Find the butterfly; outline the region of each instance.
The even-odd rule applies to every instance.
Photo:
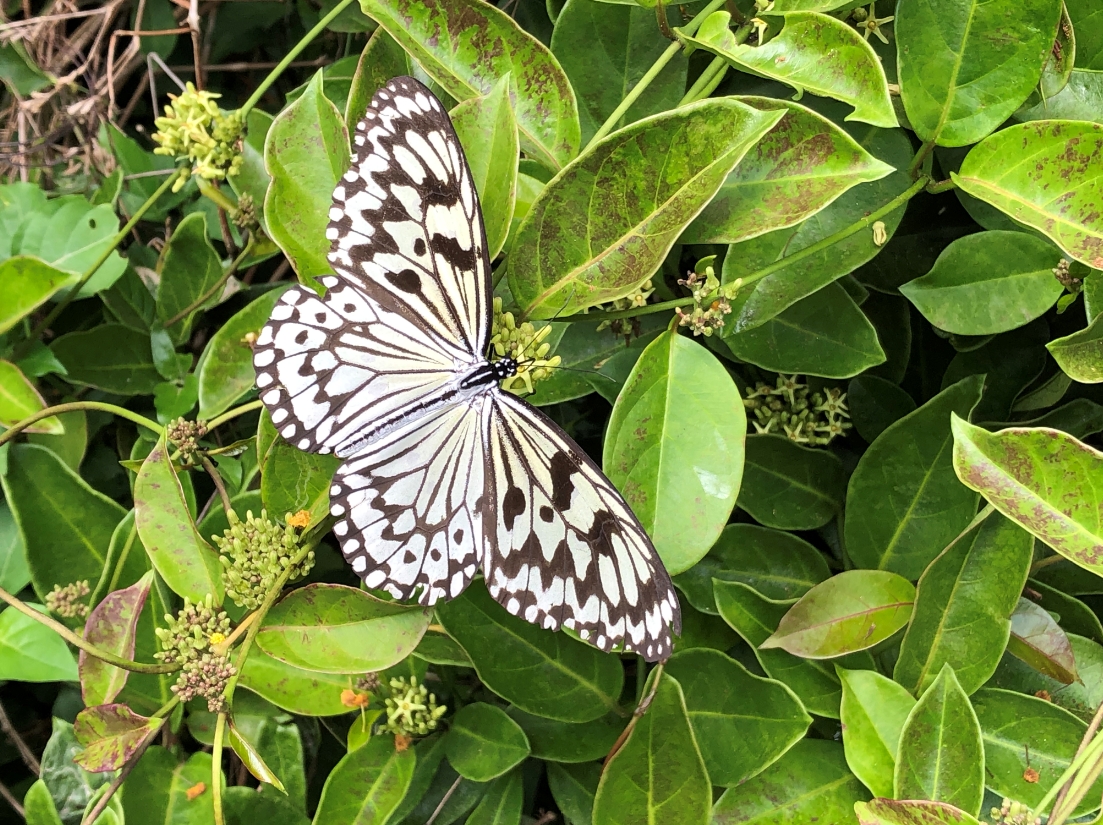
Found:
[[[253,347],[259,396],[282,437],[302,450],[342,457],[330,490],[330,508],[343,555],[367,586],[426,606],[457,597],[481,569],[488,592],[512,614],[548,629],[568,628],[603,651],[624,648],[652,661],[667,659],[681,624],[678,600],[651,540],[618,491],[591,459],[548,417],[498,384],[518,371],[517,360],[487,358],[492,322],[491,266],[478,198],[464,153],[443,105],[423,84],[403,76],[380,88],[355,130],[353,162],[334,190],[327,231],[333,275],[320,278],[326,295],[295,285],[283,294]]]

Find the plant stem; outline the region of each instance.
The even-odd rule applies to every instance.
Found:
[[[224,508],[224,512],[228,515],[233,511],[231,501],[222,479],[213,462],[205,455],[201,455],[201,461],[202,465],[210,476],[217,490]]]
[[[1103,702],[1101,702],[1083,736],[1077,751],[1077,756],[1084,752],[1091,742],[1098,731],[1103,719]],[[1054,804],[1051,818],[1056,817],[1070,791],[1072,783],[1071,781],[1062,786]],[[1039,813],[1043,812],[1039,808]]]
[[[243,105],[239,111],[241,119],[246,120],[249,113],[257,104],[270,87],[302,51],[339,15],[351,4],[354,0],[342,0],[308,32],[269,73]]]
[[[916,153],[911,162],[907,171],[912,178],[916,178],[920,176],[920,168],[928,156],[933,150],[935,145],[933,141],[926,141]]]
[[[44,409],[15,424],[11,428],[0,434],[0,447],[20,432],[38,421],[56,414],[80,410],[91,410],[108,412],[131,421],[159,434],[164,430],[160,425],[139,414],[118,406],[103,402],[83,401],[65,403]]]
[[[938,194],[944,192],[950,191],[956,188],[955,182],[950,178],[945,180],[929,183],[925,190],[931,194]]]
[[[200,193],[212,201],[224,211],[231,214],[236,214],[238,210],[238,206],[232,201],[219,189],[206,180],[197,176],[197,183]]]
[[[1058,794],[1076,775],[1084,766],[1103,753],[1103,736],[1097,736],[1085,750],[1079,751],[1066,770],[1046,794],[1034,810],[1040,815],[1043,813]],[[1057,825],[1056,820],[1053,825]]]
[[[225,734],[227,713],[223,712],[217,715],[212,751],[212,788],[214,817],[215,825],[223,825],[224,821],[221,796],[222,762],[223,739]]]
[[[180,669],[177,664],[148,664],[136,662],[116,655],[87,641],[54,619],[35,610],[0,587],[0,599],[18,611],[53,630],[73,645],[98,659],[112,665],[132,672],[157,674],[174,672]]]
[[[237,417],[262,407],[263,403],[259,400],[255,400],[234,409],[226,412],[208,422],[207,426],[208,433],[221,425]]]
[[[110,244],[93,264],[83,274],[80,280],[34,328],[26,340],[18,347],[12,360],[18,360],[68,306],[115,250],[118,245],[127,237],[144,215],[154,204],[176,181],[185,170],[179,167],[175,172],[167,177],[158,188],[136,211],[127,223],[113,238]]]
[[[592,146],[613,131],[619,121],[667,65],[683,48],[683,44],[679,41],[670,44],[596,132],[587,145]],[[677,31],[692,36],[697,30],[706,17],[724,5],[725,0],[713,0],[687,24]]]
[[[804,259],[822,251],[868,227],[881,218],[896,210],[925,188],[928,179],[923,177],[913,183],[909,188],[886,204],[853,224],[794,253],[778,260],[730,284],[725,285],[718,291],[721,296],[731,298],[742,288]],[[634,317],[662,312],[679,307],[691,305],[695,302],[692,297],[686,297],[624,310],[595,313],[582,313],[556,318],[556,322],[595,322]],[[705,303],[713,299],[715,295],[705,299]]]
[[[222,290],[229,279],[239,268],[252,249],[254,239],[250,237],[244,248],[223,273],[218,281],[188,306],[163,324],[164,328],[167,329],[186,318],[193,312],[197,310],[218,292]]]
[[[715,75],[726,70],[727,62],[721,57],[715,57],[709,65],[700,75],[678,104],[680,106],[694,102],[702,97],[702,92],[711,82]]]

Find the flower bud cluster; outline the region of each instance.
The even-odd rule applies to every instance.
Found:
[[[725,316],[733,311],[727,299],[717,294],[720,287],[719,281],[716,277],[710,258],[704,266],[698,265],[699,271],[690,272],[685,279],[679,279],[678,283],[690,290],[695,304],[690,312],[686,312],[679,307],[675,310],[679,320],[679,326],[689,327],[694,336],[711,336],[715,330],[723,327]]]
[[[55,614],[64,618],[86,618],[91,610],[88,605],[80,600],[89,595],[91,591],[88,580],[82,580],[63,586],[55,584],[52,591],[46,595],[45,600],[47,609]]]
[[[199,450],[199,440],[207,434],[206,421],[191,421],[180,417],[169,423],[167,433],[168,440],[176,446],[183,458],[189,459]]]
[[[760,381],[753,390],[748,390],[744,405],[754,416],[753,424],[758,433],[782,432],[791,440],[797,443],[815,446],[827,446],[834,438],[844,435],[852,426],[846,402],[846,394],[834,387],[813,394],[806,385],[800,383],[796,375],[786,376],[778,376],[775,388]]]
[[[638,308],[646,305],[648,300],[655,291],[652,279],[648,279],[629,294],[601,306],[602,311],[620,311]],[[601,321],[596,330],[612,329],[615,334],[629,338],[637,333],[638,320],[631,318]]]
[[[1000,808],[993,807],[990,812],[990,816],[994,825],[1041,825],[1041,818],[1035,815],[1033,811],[1025,805],[1017,801],[1013,801],[1005,798]]]
[[[437,704],[435,695],[429,692],[423,684],[419,684],[412,676],[407,679],[394,678],[389,681],[389,695],[384,699],[387,720],[380,732],[387,732],[399,736],[424,736],[437,728],[439,719],[447,712],[447,706]]]
[[[155,120],[157,131],[152,138],[159,144],[154,153],[191,161],[191,173],[209,181],[223,179],[238,172],[242,163],[240,147],[244,131],[243,121],[237,112],[223,114],[214,101],[221,95],[196,90],[190,81],[180,96],[170,95],[172,104],[165,107],[163,116]],[[186,176],[181,176],[174,185],[174,191],[179,191],[186,181]]]
[[[287,526],[282,526],[268,519],[266,511],[262,510],[258,519],[249,511],[244,522],[232,511],[228,514],[230,526],[222,535],[212,537],[220,552],[223,582],[228,596],[239,606],[251,609],[258,608],[276,581],[292,563],[300,551],[300,535],[291,523],[295,518],[290,514],[286,515]],[[292,568],[289,581],[301,578],[313,567],[315,558],[312,550]]]
[[[552,346],[544,340],[551,332],[551,325],[545,325],[538,330],[529,322],[518,324],[512,312],[503,311],[502,298],[495,297],[493,303],[493,319],[490,343],[495,355],[499,358],[512,358],[517,364],[517,373],[501,382],[502,389],[517,395],[532,393],[534,384],[548,376],[551,370],[562,362],[559,356],[548,357]]]
[[[226,703],[223,695],[227,682],[236,672],[226,655],[214,652],[213,647],[225,641],[230,625],[230,620],[226,613],[215,608],[212,597],[209,593],[201,603],[193,604],[186,597],[183,609],[176,616],[166,615],[165,620],[168,627],[155,629],[163,650],[154,657],[168,664],[180,663],[183,669],[172,689],[184,703],[198,697],[206,697],[210,713],[217,713],[226,711]]]

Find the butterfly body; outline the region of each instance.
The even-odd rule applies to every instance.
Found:
[[[649,538],[616,489],[582,450],[540,411],[500,388],[499,382],[517,373],[520,364],[511,357],[489,360],[492,285],[481,214],[470,172],[446,112],[429,90],[411,78],[397,78],[377,93],[355,133],[353,165],[336,186],[328,233],[335,276],[322,277],[325,296],[294,286],[281,297],[253,352],[258,387],[278,432],[294,446],[346,459],[334,477],[329,500],[343,554],[367,586],[427,605],[458,596],[481,568],[489,593],[513,614],[550,629],[567,627],[605,651],[624,646],[652,660],[667,658],[680,621],[677,597]]]

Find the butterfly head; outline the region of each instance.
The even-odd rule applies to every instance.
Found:
[[[518,363],[514,358],[506,357],[492,362],[491,366],[494,371],[495,379],[499,381],[509,378],[517,374],[518,370]]]

